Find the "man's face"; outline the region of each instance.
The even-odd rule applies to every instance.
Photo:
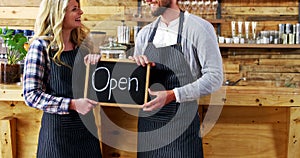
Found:
[[[166,9],[170,8],[171,4],[171,0],[147,0],[147,3],[150,5],[152,14],[153,16],[157,16],[162,15],[165,11]]]

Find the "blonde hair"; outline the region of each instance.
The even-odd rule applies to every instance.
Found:
[[[30,42],[31,42],[36,39],[42,39],[50,41],[47,51],[52,48],[53,49],[54,48],[58,51],[54,54],[53,58],[53,61],[58,64],[60,65],[61,64],[65,65],[60,59],[61,54],[63,51],[65,46],[64,46],[62,34],[63,21],[65,16],[66,10],[69,0],[43,0],[40,4],[39,12],[37,16],[38,18],[36,19],[34,31],[35,32],[34,36]],[[75,46],[79,46],[86,37],[90,30],[85,26],[82,23],[82,26],[71,31],[71,41]],[[78,2],[80,8],[80,4],[79,0],[75,0]]]

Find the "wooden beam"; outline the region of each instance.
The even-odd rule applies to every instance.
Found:
[[[0,155],[1,158],[15,158],[17,157],[16,152],[16,119],[11,117],[9,117],[0,120],[0,134],[1,134]]]
[[[223,64],[223,69],[225,73],[239,73],[240,71],[240,70],[239,66],[240,68],[239,64],[233,64],[227,63],[229,64]]]
[[[259,16],[268,15],[298,15],[298,7],[296,6],[292,7],[263,7],[265,6],[259,7],[239,7],[233,6],[235,7],[225,7],[224,11],[221,13],[225,13],[223,15],[229,14],[242,15],[261,15]]]
[[[0,7],[0,17],[8,19],[35,19],[37,18],[37,14],[39,9],[38,7]]]
[[[298,20],[298,16],[285,15],[281,16],[265,16],[258,15],[254,16],[248,16],[246,19],[246,20],[251,21],[285,21],[283,22],[290,21],[294,21]]]
[[[293,158],[300,157],[300,149],[299,151],[300,145],[300,108],[298,107],[291,107],[290,110],[290,114],[288,120],[289,118],[289,124],[287,127],[289,130],[288,137],[288,145],[287,158]]]

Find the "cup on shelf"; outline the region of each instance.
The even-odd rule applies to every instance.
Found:
[[[219,42],[220,43],[224,43],[225,39],[223,36],[219,36],[218,40]]]
[[[230,44],[232,40],[231,38],[225,38],[225,42],[226,44]]]
[[[245,39],[244,38],[240,38],[240,44],[244,44],[245,43]]]
[[[235,44],[239,44],[240,42],[240,38],[238,37],[233,37],[233,43]]]

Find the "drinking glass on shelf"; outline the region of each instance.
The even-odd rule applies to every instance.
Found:
[[[213,19],[216,19],[217,18],[216,14],[217,16],[217,11],[218,7],[219,3],[218,5],[218,0],[215,0],[211,3],[213,15]]]
[[[191,13],[196,14],[197,14],[198,7],[197,2],[198,4],[197,0],[193,0],[191,3]]]
[[[184,0],[179,0],[178,3],[180,9],[183,10],[184,10]]]
[[[198,14],[202,17],[203,16],[204,6],[204,1],[203,0],[199,0],[197,4],[198,8]]]
[[[206,0],[204,3],[204,9],[205,7],[204,11],[205,9],[205,14],[206,14],[205,18],[208,19],[210,18],[211,8],[211,1],[210,0]]]
[[[142,9],[141,7],[142,11],[141,9],[142,17],[142,18],[146,18],[151,17],[151,9],[146,0],[143,0],[141,5]]]
[[[184,0],[184,10],[186,11],[190,11],[191,4],[190,0],[186,0],[185,2]]]

